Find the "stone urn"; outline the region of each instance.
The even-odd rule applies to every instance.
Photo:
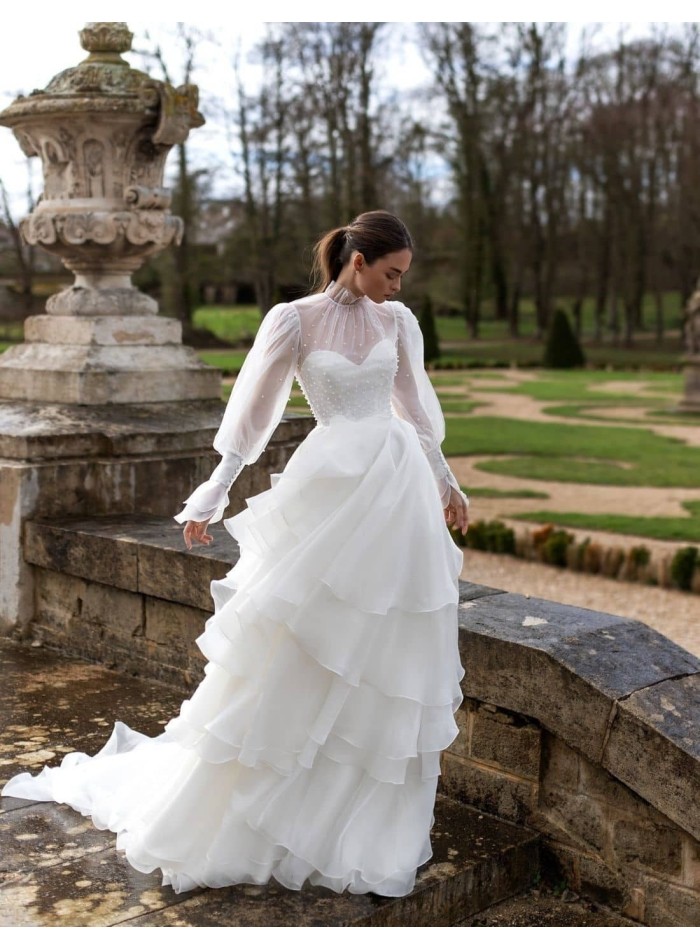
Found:
[[[88,23],[79,35],[88,56],[76,66],[57,74],[46,88],[18,98],[0,114],[0,124],[11,128],[25,154],[42,159],[44,190],[33,212],[20,223],[23,240],[59,256],[74,276],[73,285],[47,300],[47,313],[25,321],[25,344],[9,349],[0,359],[0,397],[88,403],[218,397],[218,374],[211,373],[182,342],[180,321],[157,317],[158,303],[132,285],[131,276],[147,258],[183,238],[183,221],[170,213],[170,195],[163,185],[164,166],[171,147],[185,141],[191,129],[203,125],[196,85],[173,87],[131,67],[121,56],[131,48],[132,34],[123,22]],[[178,371],[199,371],[188,381],[178,379]],[[169,383],[161,375],[171,372]]]

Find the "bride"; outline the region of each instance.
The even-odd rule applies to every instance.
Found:
[[[186,547],[213,541],[207,526],[223,519],[231,487],[244,465],[256,462],[281,419],[295,375],[317,422],[267,490],[247,499],[245,509],[222,523],[239,545],[240,558],[225,577],[210,584],[214,610],[197,642],[206,660],[203,681],[160,735],[148,737],[117,721],[109,741],[93,758],[76,751],[36,776],[17,774],[3,788],[2,795],[66,803],[117,835],[116,846],[138,871],[161,870],[163,883],[176,891],[275,880],[295,890],[307,883],[342,892],[403,896],[413,889],[417,869],[428,860],[441,753],[458,735],[454,715],[462,700],[457,618],[458,582],[464,557],[446,525],[468,531],[468,503],[440,449],[446,431],[441,407],[423,364],[423,339],[415,315],[394,299],[411,264],[414,243],[402,221],[385,211],[371,211],[326,234],[315,247],[316,292],[302,299],[273,307],[265,317],[235,383],[213,444],[222,457],[209,479],[191,494],[175,520],[183,524]]]

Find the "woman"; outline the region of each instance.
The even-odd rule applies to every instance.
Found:
[[[415,316],[392,299],[410,265],[414,245],[401,220],[377,210],[327,234],[316,247],[317,293],[292,303],[277,305],[266,315],[236,381],[213,445],[223,457],[210,479],[195,490],[174,520],[184,524],[185,543],[211,543],[208,525],[222,519],[231,485],[242,467],[257,460],[281,418],[295,374],[318,423],[292,455],[283,472],[271,475],[271,488],[247,500],[247,508],[223,523],[241,549],[235,568],[211,586],[215,609],[197,642],[208,661],[203,682],[159,736],[149,739],[118,722],[108,744],[93,758],[74,752],[33,779],[27,772],[10,780],[2,794],[67,803],[117,835],[117,846],[134,867],[147,873],[158,867],[175,891],[275,880],[295,890],[307,882],[340,891],[400,896],[413,890],[417,868],[431,857],[430,836],[441,752],[457,735],[454,713],[460,704],[462,669],[457,644],[458,579],[464,558],[443,521],[467,531],[467,502],[441,452],[445,418],[423,365],[422,337]]]

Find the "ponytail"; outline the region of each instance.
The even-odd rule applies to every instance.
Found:
[[[348,243],[346,239],[348,227],[340,227],[327,232],[314,246],[312,267],[313,293],[321,292],[327,287],[329,283],[337,278],[345,262],[343,257],[348,247]]]

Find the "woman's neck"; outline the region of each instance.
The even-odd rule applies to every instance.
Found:
[[[359,287],[357,281],[356,273],[350,262],[343,267],[335,281],[336,284],[348,291],[358,298],[365,296],[363,291]]]

